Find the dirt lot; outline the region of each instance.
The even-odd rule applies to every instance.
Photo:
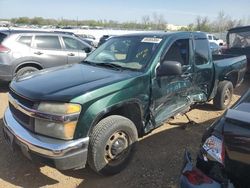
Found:
[[[184,125],[188,120],[182,116],[178,116],[172,121],[157,129],[147,136],[140,140],[137,150],[133,159],[129,166],[121,173],[111,177],[100,177],[88,169],[73,171],[64,171],[62,172],[41,164],[33,164],[19,152],[11,152],[4,140],[2,131],[0,131],[0,187],[78,187],[95,188],[104,187],[109,188],[116,187],[123,188],[141,187],[145,188],[160,187],[177,187],[180,171],[182,164],[183,153],[185,148],[189,149],[194,157],[199,147],[200,140],[203,132],[215,119],[223,113],[223,111],[216,111],[211,104],[206,104],[188,113],[190,118],[199,124],[190,126],[186,130]],[[6,89],[0,89],[0,130],[3,124],[2,117],[7,104],[7,93]],[[250,76],[248,76],[242,86],[236,90],[233,99],[234,103],[250,85]]]

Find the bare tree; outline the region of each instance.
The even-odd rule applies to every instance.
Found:
[[[152,20],[154,28],[154,29],[165,30],[166,28],[167,23],[163,15],[164,14],[157,14],[155,11],[155,14],[154,12],[152,16]]]
[[[198,16],[196,19],[195,27],[196,25],[195,29],[199,31],[203,31],[208,32],[210,31],[210,25],[208,17],[204,17]]]
[[[148,15],[144,15],[142,18],[142,24],[147,25],[151,24],[150,23],[150,16]]]

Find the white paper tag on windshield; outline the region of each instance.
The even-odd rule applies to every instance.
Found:
[[[152,43],[160,43],[162,39],[160,38],[148,37],[144,37],[146,38],[143,38],[141,42]]]

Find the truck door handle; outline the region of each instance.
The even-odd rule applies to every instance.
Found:
[[[68,56],[75,56],[75,54],[73,53],[69,53]]]
[[[33,53],[37,55],[42,55],[43,53],[39,51]]]

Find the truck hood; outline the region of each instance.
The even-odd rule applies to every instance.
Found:
[[[83,94],[87,92],[101,87],[109,84],[118,82],[129,78],[136,73],[129,71],[119,71],[111,69],[83,64],[76,64],[72,65],[69,65],[47,69],[22,77],[16,78],[12,81],[10,85],[10,89],[19,95],[34,101],[39,101],[43,100],[48,101],[69,101],[75,97]]]

